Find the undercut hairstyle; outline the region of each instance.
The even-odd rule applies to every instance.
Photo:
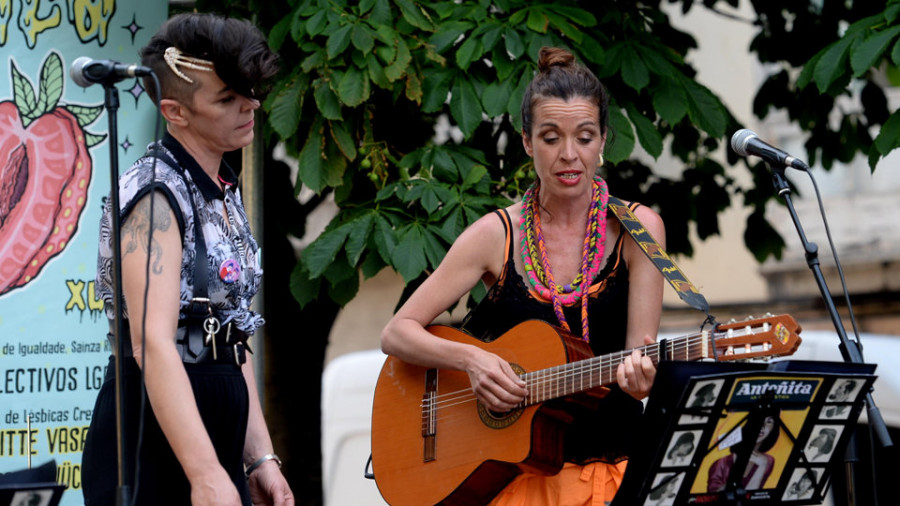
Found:
[[[533,109],[537,101],[543,98],[557,98],[568,101],[574,98],[584,98],[597,105],[599,112],[598,119],[602,135],[606,135],[608,120],[608,93],[597,77],[586,67],[576,62],[575,56],[569,51],[559,48],[544,47],[539,51],[538,72],[528,86],[523,97],[521,112],[523,133],[530,136],[532,128]]]
[[[241,95],[252,98],[260,98],[265,94],[267,81],[278,73],[278,56],[270,50],[262,32],[248,21],[206,13],[185,13],[174,16],[166,21],[145,47],[140,50],[141,63],[154,71],[160,82],[162,98],[170,98],[189,105],[198,86],[197,81],[190,83],[176,75],[164,60],[164,53],[169,47],[176,47],[183,55],[209,61],[213,64],[215,73],[232,90]],[[159,102],[152,80],[145,76],[144,86],[155,104]],[[196,75],[196,71],[182,66],[178,69],[187,74]]]

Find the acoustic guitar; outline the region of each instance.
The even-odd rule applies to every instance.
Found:
[[[470,506],[486,504],[523,470],[554,475],[562,466],[562,437],[571,417],[567,412],[573,402],[583,403],[605,395],[608,386],[616,383],[616,369],[632,350],[593,357],[587,343],[541,320],[522,322],[492,342],[486,343],[449,326],[429,326],[428,331],[445,339],[474,345],[505,358],[527,384],[528,396],[518,409],[503,413],[493,412],[477,401],[466,372],[419,367],[388,356],[376,384],[372,418],[372,468],[378,488],[384,499],[393,506],[445,504]],[[720,325],[716,329],[660,342],[639,348],[657,364],[660,359],[688,361],[707,359],[725,361],[792,354],[798,348],[800,327],[790,315],[779,315]]]

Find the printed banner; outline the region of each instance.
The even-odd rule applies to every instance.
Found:
[[[108,328],[103,303],[96,295],[94,283],[100,214],[110,187],[110,132],[103,86],[78,87],[68,75],[72,62],[80,56],[131,63],[139,61],[138,51],[167,17],[168,4],[163,0],[0,0],[0,474],[56,461],[58,481],[67,485],[61,505],[81,505],[81,453],[98,390],[103,380],[109,349],[105,338]],[[140,81],[133,78],[119,82],[118,143],[119,170],[124,170],[141,155],[152,138],[155,110]]]

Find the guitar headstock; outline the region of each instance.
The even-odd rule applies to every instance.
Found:
[[[714,333],[714,341],[710,344],[716,348],[719,361],[741,360],[762,357],[784,356],[793,354],[802,342],[798,334],[802,330],[800,326],[792,316],[785,314],[780,315],[769,315],[759,318],[750,318],[744,321],[718,325]]]

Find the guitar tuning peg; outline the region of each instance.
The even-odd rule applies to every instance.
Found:
[[[745,320],[746,321],[752,320],[755,319],[754,316],[750,315],[749,314]]]
[[[765,317],[772,317],[774,316],[773,313],[769,312],[766,312]]]
[[[737,323],[737,320],[735,318],[731,318],[728,323],[730,324]]]

